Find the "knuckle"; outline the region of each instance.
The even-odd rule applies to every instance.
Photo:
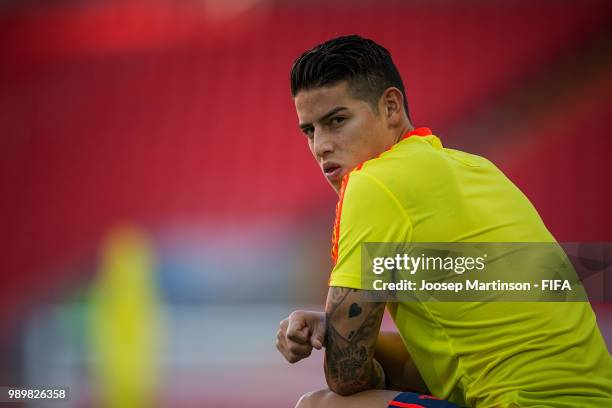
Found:
[[[300,317],[303,313],[303,311],[301,310],[295,310],[297,311],[293,311],[289,316],[290,319],[296,319]]]

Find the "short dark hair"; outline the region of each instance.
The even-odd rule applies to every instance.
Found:
[[[294,98],[299,91],[334,85],[342,81],[348,81],[350,89],[354,96],[366,101],[378,112],[378,102],[384,91],[389,87],[395,87],[402,91],[406,115],[410,118],[405,90],[401,77],[388,50],[371,40],[357,35],[350,35],[335,38],[318,45],[304,53],[296,59],[291,68],[291,93]]]

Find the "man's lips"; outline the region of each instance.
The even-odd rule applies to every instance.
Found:
[[[323,171],[325,175],[325,177],[329,179],[331,181],[335,181],[341,178],[342,172],[342,166],[339,165],[334,163],[326,163],[323,167]]]

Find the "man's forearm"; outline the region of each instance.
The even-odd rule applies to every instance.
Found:
[[[349,395],[380,386],[384,373],[378,363],[374,363],[374,350],[384,310],[386,304],[363,301],[362,296],[354,291],[344,288],[333,288],[330,292],[326,309],[326,337],[325,372],[327,383],[331,390],[341,395]]]
[[[325,371],[327,383],[331,390],[340,395],[346,396],[370,389],[383,389],[385,386],[385,374],[381,365],[375,359],[371,358],[359,366],[354,366],[350,368],[351,363],[345,365],[345,367],[338,367],[334,358],[325,358]],[[360,363],[359,357],[357,360],[352,360]]]

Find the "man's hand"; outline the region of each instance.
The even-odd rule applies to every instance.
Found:
[[[280,328],[277,334],[276,347],[287,360],[289,362],[293,364],[309,356],[314,348],[318,350],[324,346],[325,336],[325,313],[312,311],[293,311],[287,318],[280,322]]]

